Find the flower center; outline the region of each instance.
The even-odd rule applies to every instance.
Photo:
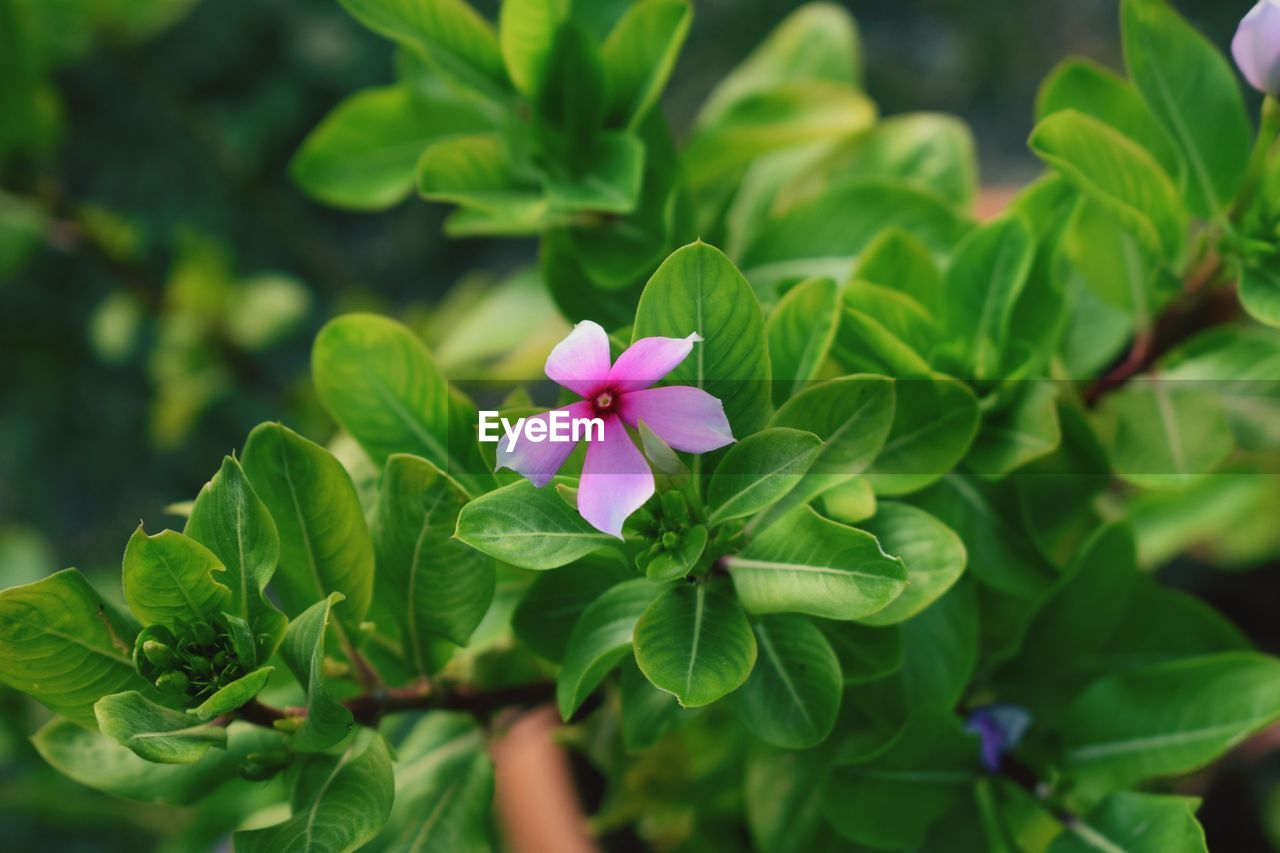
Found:
[[[595,399],[595,406],[598,411],[607,411],[611,409],[615,400],[613,392],[607,390],[599,393]]]

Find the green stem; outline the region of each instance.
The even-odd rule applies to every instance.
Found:
[[[1247,211],[1265,176],[1265,171],[1272,152],[1280,135],[1280,101],[1274,96],[1269,95],[1264,98],[1261,114],[1259,132],[1247,166],[1243,188],[1233,208],[1232,219],[1236,220]]]

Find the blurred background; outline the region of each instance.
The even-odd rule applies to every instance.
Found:
[[[276,418],[320,441],[332,430],[312,399],[307,368],[310,340],[325,318],[358,307],[405,316],[458,364],[484,350],[486,341],[443,340],[456,308],[533,261],[532,241],[444,241],[439,232],[444,210],[413,200],[381,215],[342,213],[308,201],[287,179],[288,160],[307,133],[345,94],[393,80],[393,49],[350,19],[335,0],[0,0],[0,587],[23,583],[70,564],[104,579],[117,572],[125,542],[140,518],[160,529],[167,504],[189,500],[255,423]],[[941,109],[968,120],[978,140],[984,184],[1019,185],[1039,171],[1025,146],[1038,81],[1064,56],[1081,53],[1121,69],[1116,0],[862,0],[848,4],[862,27],[869,92],[886,114]],[[25,743],[41,712],[0,689],[0,827],[8,849],[148,850],[193,828],[174,821],[171,812],[121,806],[52,773]],[[795,5],[785,0],[698,0],[692,31],[665,103],[674,128],[686,128],[708,90]],[[1275,582],[1251,575],[1207,574],[1190,561],[1171,568],[1175,581],[1198,589],[1254,636],[1274,638]],[[1280,828],[1265,826],[1269,793],[1229,770],[1201,813],[1210,832],[1239,850],[1264,849]],[[1175,4],[1224,50],[1248,2],[1180,0]],[[497,328],[507,341],[558,337],[554,318],[533,312],[521,326]],[[538,286],[524,276],[506,286]],[[492,16],[494,0],[475,4]]]

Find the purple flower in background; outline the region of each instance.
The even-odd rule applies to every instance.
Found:
[[[1243,19],[1232,42],[1233,55],[1238,66],[1250,84],[1260,91],[1273,96],[1280,96],[1280,0],[1261,0]]]
[[[623,522],[653,494],[656,486],[649,465],[625,429],[643,423],[676,450],[705,454],[735,441],[720,400],[701,389],[685,386],[651,387],[679,365],[701,339],[695,332],[686,338],[647,337],[634,342],[611,366],[609,338],[601,325],[585,320],[557,345],[546,360],[545,373],[552,381],[585,398],[562,409],[572,418],[600,418],[603,422],[603,440],[589,441],[578,490],[578,511],[595,528],[621,539]],[[510,450],[504,442],[498,446],[497,467],[514,469],[540,487],[549,482],[575,447],[574,442],[533,441],[522,438]],[[549,419],[550,411],[530,419]]]
[[[1029,712],[1021,706],[1006,704],[994,704],[975,709],[969,716],[965,730],[979,736],[981,763],[991,772],[999,771],[1002,756],[1017,747],[1030,724],[1031,718]]]

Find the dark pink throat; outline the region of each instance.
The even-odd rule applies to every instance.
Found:
[[[609,389],[605,389],[598,392],[592,401],[596,413],[600,416],[613,412],[616,408],[618,400],[618,395],[613,391]]]

